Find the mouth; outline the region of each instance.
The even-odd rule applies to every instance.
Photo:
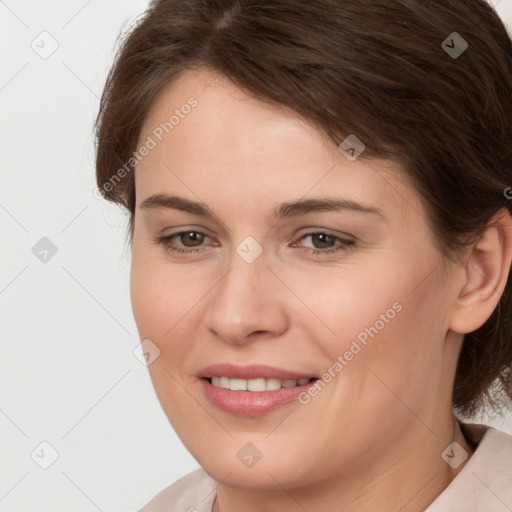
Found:
[[[200,384],[207,399],[220,410],[238,416],[257,416],[264,415],[296,400],[300,394],[307,391],[310,386],[319,379],[315,376],[262,365],[238,366],[227,364],[221,364],[204,368],[198,375]]]
[[[254,392],[275,391],[284,388],[293,388],[299,386],[304,386],[317,379],[313,377],[309,378],[295,379],[287,379],[269,378],[261,377],[253,379],[244,379],[214,376],[206,379],[213,386],[234,391],[247,391]]]

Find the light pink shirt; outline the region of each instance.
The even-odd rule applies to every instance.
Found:
[[[485,431],[473,455],[460,472],[448,486],[430,505],[424,512],[512,512],[512,436],[491,427],[475,426]],[[216,493],[216,482],[202,468],[186,475],[162,491],[140,510],[140,512],[211,512]],[[472,425],[466,425],[467,432],[475,432]]]

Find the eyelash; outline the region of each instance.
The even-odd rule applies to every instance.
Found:
[[[356,244],[354,240],[347,240],[328,233],[323,231],[316,231],[312,232],[309,232],[301,236],[300,241],[309,236],[321,234],[329,236],[336,240],[341,242],[339,245],[333,248],[321,249],[304,248],[311,254],[316,255],[323,255],[330,254],[341,251],[345,251],[355,246]],[[208,236],[207,234],[200,231],[192,230],[188,230],[160,237],[156,237],[152,240],[161,245],[167,250],[176,253],[185,253],[187,254],[200,252],[202,248],[191,248],[183,249],[171,244],[174,238],[178,238],[182,235],[192,233]]]

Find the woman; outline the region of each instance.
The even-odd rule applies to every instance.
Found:
[[[512,258],[512,44],[503,25],[491,7],[481,0],[271,0],[156,0],[124,41],[107,81],[97,122],[97,181],[101,194],[129,210],[132,306],[153,384],[166,416],[187,448],[202,467],[161,492],[143,511],[239,511],[495,511],[512,509],[511,453],[512,437],[494,428],[468,423],[483,408],[507,406],[511,397],[512,293],[509,277]]]

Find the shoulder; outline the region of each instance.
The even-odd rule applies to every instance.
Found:
[[[479,441],[474,453],[462,470],[450,484],[424,512],[441,512],[447,510],[454,512],[472,512],[489,511],[504,512],[512,510],[512,436],[495,428],[478,425],[465,425],[464,434]]]
[[[211,512],[211,508],[216,494],[216,482],[201,468],[186,475],[163,490],[158,494],[138,512]]]

